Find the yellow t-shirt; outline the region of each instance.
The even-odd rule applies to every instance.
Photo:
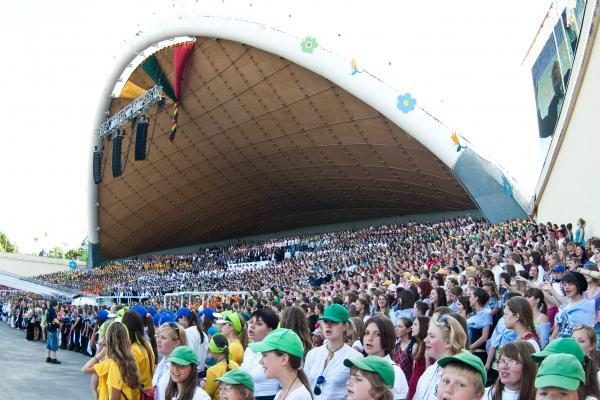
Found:
[[[152,379],[154,372],[154,355],[152,351],[147,352],[143,345],[137,343],[133,343],[131,349],[137,366],[141,376],[143,388],[146,389],[152,389]],[[149,354],[152,360],[148,360],[148,354]]]
[[[231,341],[229,344],[229,352],[230,360],[232,360],[241,365],[243,361],[244,351],[244,349],[240,341]]]
[[[140,388],[134,388],[136,389],[130,387],[123,381],[121,373],[118,365],[114,361],[107,357],[106,359],[109,363],[108,373],[107,380],[107,388],[109,397],[113,388],[121,390],[129,400],[139,398],[140,394]],[[121,395],[121,400],[125,400],[125,396]]]
[[[219,391],[220,381],[216,381],[216,378],[222,377],[227,371],[225,360],[222,360],[212,367],[208,368],[206,375],[206,380],[205,384],[204,389],[208,394],[212,400],[220,400],[220,395]],[[232,360],[229,360],[229,369],[231,370],[239,368],[239,364]]]
[[[99,378],[97,390],[97,394],[98,396],[97,400],[109,400],[109,396],[107,384],[107,379],[109,367],[110,363],[105,358],[103,361],[93,366],[94,369]]]

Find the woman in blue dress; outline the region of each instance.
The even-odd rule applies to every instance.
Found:
[[[594,326],[595,322],[595,303],[582,297],[588,286],[585,276],[578,272],[569,272],[561,279],[561,287],[565,296],[566,303],[560,305],[558,313],[555,318],[555,324],[551,339],[571,337],[575,326],[582,324],[590,326]]]
[[[489,300],[489,296],[485,290],[481,288],[475,288],[472,292],[470,298],[470,304],[474,312],[467,320],[469,338],[471,343],[470,348],[471,352],[478,357],[485,363],[487,359],[486,342],[491,332],[491,328],[493,320],[490,310],[487,306]]]
[[[540,341],[541,350],[545,348],[549,341],[551,326],[549,319],[546,313],[547,305],[545,301],[543,292],[539,289],[535,288],[530,288],[526,291],[524,296],[531,306],[532,307],[534,324]]]

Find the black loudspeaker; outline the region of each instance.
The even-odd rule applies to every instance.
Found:
[[[101,166],[102,159],[102,155],[101,151],[94,151],[93,154],[93,173],[94,183],[99,185],[102,181]]]
[[[148,122],[142,121],[137,123],[136,128],[135,154],[135,161],[145,160],[146,158],[147,135],[148,129]]]
[[[113,139],[112,147],[113,151],[112,152],[112,167],[113,177],[116,178],[122,175],[121,157],[122,145],[122,136],[118,135]]]

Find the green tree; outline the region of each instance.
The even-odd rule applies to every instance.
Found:
[[[87,243],[85,239],[83,243],[82,241],[82,246],[76,249],[69,249],[65,254],[65,258],[70,259],[76,260],[80,260],[86,262],[87,262],[88,256],[88,254]]]
[[[80,249],[69,249],[65,254],[65,258],[68,259],[76,259],[80,257]]]
[[[49,255],[49,257],[54,258],[64,258],[64,252],[63,248],[59,246],[55,246],[54,248],[50,250]]]
[[[18,251],[18,247],[10,241],[6,235],[2,232],[0,232],[0,252],[14,253]]]

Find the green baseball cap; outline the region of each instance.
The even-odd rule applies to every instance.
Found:
[[[535,382],[535,388],[555,387],[567,390],[577,390],[581,384],[585,384],[586,378],[581,362],[572,354],[549,354],[542,362],[538,370]]]
[[[197,356],[195,352],[191,347],[187,346],[178,346],[173,350],[167,359],[167,361],[171,362],[178,365],[184,365],[184,366],[192,364],[198,365],[198,361]]]
[[[253,343],[248,346],[257,353],[270,352],[268,351],[278,350],[290,354],[299,358],[304,358],[304,346],[299,336],[292,330],[284,328],[279,328],[272,331],[260,342]]]
[[[473,369],[481,375],[484,388],[487,382],[487,373],[484,365],[481,359],[469,352],[465,351],[452,356],[443,357],[437,362],[442,368],[451,363],[460,363],[464,364]]]
[[[231,370],[221,377],[214,379],[231,385],[242,385],[249,389],[250,391],[254,392],[254,383],[252,378],[250,374],[245,371],[239,369]]]
[[[575,339],[571,338],[561,338],[550,341],[544,350],[539,352],[533,353],[531,356],[533,360],[539,363],[540,362],[550,355],[555,354],[561,354],[561,353],[574,355],[581,364],[585,361],[585,355],[582,348]]]
[[[324,308],[323,316],[319,320],[328,320],[339,323],[342,322],[348,322],[350,318],[349,312],[344,306],[337,304],[333,304]]]
[[[374,372],[379,375],[385,384],[390,388],[394,388],[395,374],[392,366],[385,360],[381,357],[375,356],[368,356],[361,359],[344,359],[344,365],[349,368],[354,367],[364,371]]]

